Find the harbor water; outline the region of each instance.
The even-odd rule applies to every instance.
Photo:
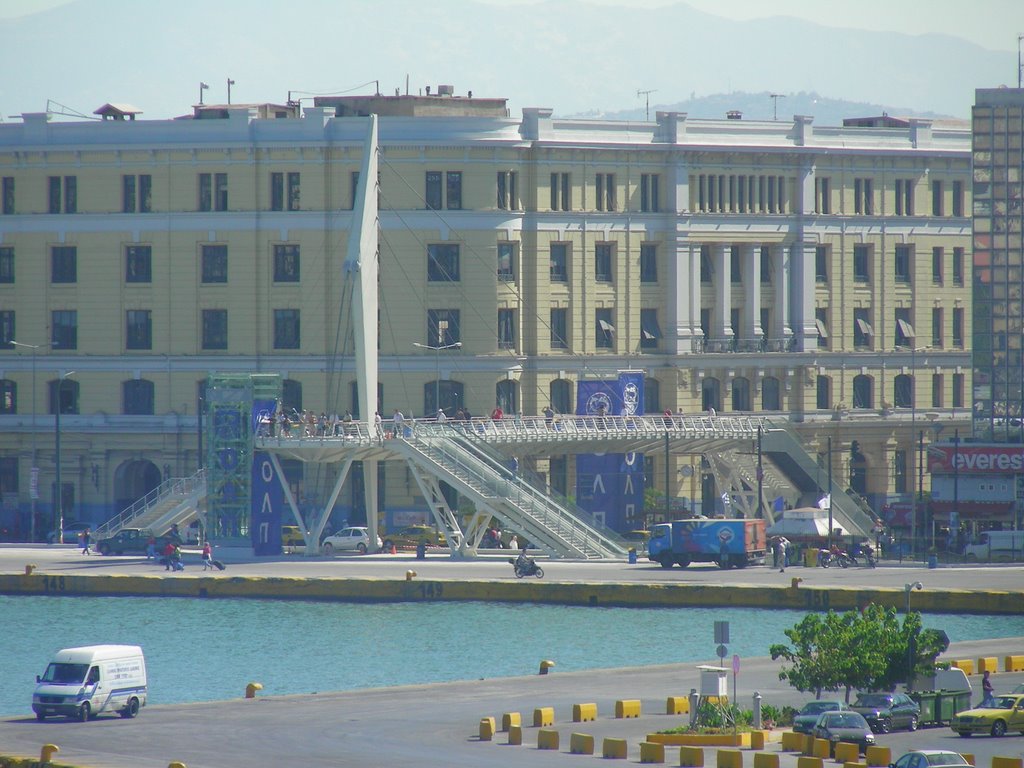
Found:
[[[150,705],[239,698],[251,680],[263,684],[263,695],[293,694],[536,674],[541,659],[554,659],[557,671],[566,671],[702,661],[715,658],[714,621],[731,622],[730,656],[766,656],[771,643],[786,642],[784,631],[802,619],[805,612],[738,608],[673,608],[644,609],[477,603],[406,603],[364,604],[258,600],[214,600],[175,598],[105,598],[0,596],[2,678],[0,688],[0,716],[29,715],[35,675],[43,673],[51,653],[63,647],[105,643],[141,644],[148,663]],[[945,630],[952,642],[1024,635],[1024,616],[970,616],[925,614],[924,625]]]

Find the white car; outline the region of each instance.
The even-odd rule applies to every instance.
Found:
[[[371,548],[368,529],[364,527],[347,527],[324,539],[322,546],[323,553],[328,556],[332,556],[335,551],[356,551],[363,555]],[[374,551],[380,550],[383,546],[379,535],[376,540],[376,544],[373,548]]]

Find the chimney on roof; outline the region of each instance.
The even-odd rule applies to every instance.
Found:
[[[729,110],[726,114],[727,119],[732,120],[742,120],[742,112],[739,110]]]
[[[431,86],[427,85],[429,86],[426,86],[426,95],[429,96],[431,95]]]

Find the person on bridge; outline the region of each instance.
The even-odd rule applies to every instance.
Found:
[[[500,406],[496,406],[493,410],[491,414],[491,419],[497,421],[502,420],[504,415],[503,411]]]

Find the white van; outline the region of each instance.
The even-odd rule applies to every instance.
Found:
[[[965,559],[969,561],[1004,561],[1024,559],[1024,531],[1018,530],[1016,531],[990,531],[981,533],[976,542],[967,545],[964,550]]]
[[[36,676],[37,685],[33,695],[32,708],[38,720],[43,720],[50,715],[60,715],[85,721],[103,712],[116,712],[123,718],[134,718],[147,701],[147,678],[145,661],[141,647],[129,645],[96,645],[61,650],[56,653],[42,676]]]

